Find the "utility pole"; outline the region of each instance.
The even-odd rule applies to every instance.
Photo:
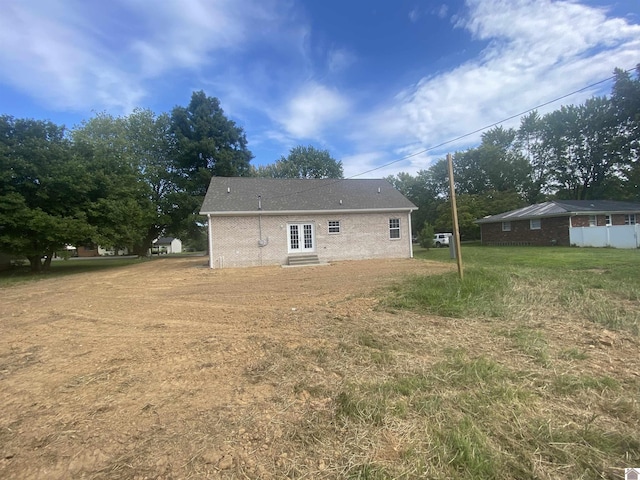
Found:
[[[450,192],[452,213],[452,217],[454,234],[454,239],[459,277],[462,281],[463,277],[463,269],[462,264],[460,240],[458,220],[456,199],[454,186],[453,169],[453,163],[451,154],[447,154]]]

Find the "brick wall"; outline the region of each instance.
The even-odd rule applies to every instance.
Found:
[[[288,255],[288,223],[313,223],[315,232],[315,251],[321,262],[375,258],[410,258],[410,236],[407,212],[391,213],[316,215],[277,216],[263,215],[259,222],[259,217],[212,217],[213,262],[215,268],[286,264]],[[389,218],[400,218],[400,239],[389,239]],[[329,234],[328,228],[328,221],[340,221],[340,234]],[[259,247],[260,229],[262,230],[262,239],[269,242],[263,247]]]
[[[502,222],[481,224],[482,244],[489,245],[532,245],[541,246],[560,245],[569,246],[569,222],[568,217],[541,218],[541,228],[537,230],[530,229],[530,220],[525,220],[511,221],[511,231],[502,231]]]
[[[587,227],[591,226],[589,222],[590,222],[591,215],[579,215],[572,217],[571,222],[573,227]],[[611,214],[611,225],[615,226],[618,225],[625,225],[625,214]],[[606,215],[595,215],[596,219],[597,226],[606,226]],[[636,214],[636,221],[640,220],[638,214]]]
[[[78,245],[77,248],[78,257],[90,257],[99,256],[98,248],[97,245]]]

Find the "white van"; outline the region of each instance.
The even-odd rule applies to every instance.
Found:
[[[451,233],[438,233],[436,234],[435,234],[433,239],[433,243],[436,248],[440,248],[442,246],[449,246],[450,242],[450,238],[451,239],[453,234]]]

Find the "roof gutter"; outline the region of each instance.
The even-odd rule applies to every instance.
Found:
[[[248,211],[200,211],[200,215],[215,216],[246,216],[265,215],[273,216],[296,215],[342,214],[365,213],[374,213],[411,212],[418,209],[417,207],[413,208],[407,207],[402,207],[400,208],[363,209],[345,209],[323,210],[295,210],[273,211],[258,210]]]
[[[572,211],[574,212],[568,212],[551,214],[541,215],[532,215],[512,217],[505,217],[494,219],[489,218],[485,219],[478,219],[473,222],[477,224],[505,222],[510,221],[526,220],[559,217],[572,217],[582,215],[602,215],[625,214],[632,214],[635,212],[629,211],[612,211],[578,212]]]

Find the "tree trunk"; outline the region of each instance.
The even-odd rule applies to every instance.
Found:
[[[50,270],[51,263],[54,253],[53,251],[48,251],[47,253],[46,251],[46,256],[44,262],[42,266],[42,270],[46,272]]]
[[[153,240],[157,237],[157,234],[154,230],[153,232],[149,232],[143,241],[135,245],[134,246],[133,253],[139,257],[145,257],[149,256],[152,245]]]
[[[41,255],[33,255],[27,257],[30,263],[30,269],[32,273],[41,273],[42,271]]]

